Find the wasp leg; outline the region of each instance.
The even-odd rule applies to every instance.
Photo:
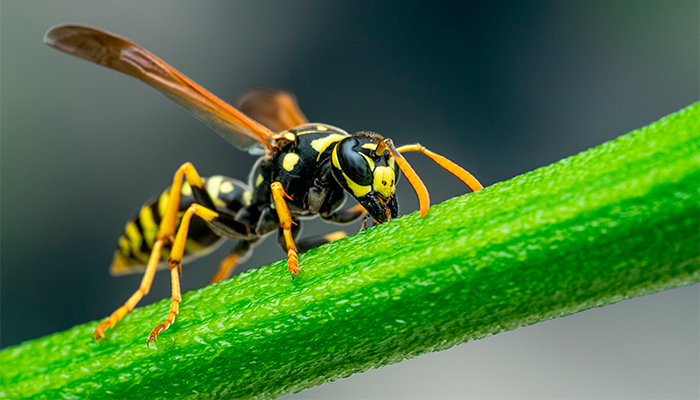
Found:
[[[165,242],[163,239],[159,239],[154,244],[153,248],[145,273],[138,290],[129,298],[125,304],[112,313],[108,319],[98,325],[94,332],[93,336],[94,340],[105,339],[104,331],[109,328],[113,328],[117,322],[121,320],[127,313],[133,309],[143,296],[147,295],[151,288],[157,265],[159,262],[162,248]]]
[[[285,239],[288,256],[288,261],[287,263],[288,269],[293,277],[301,271],[298,264],[298,253],[294,243],[292,232],[292,224],[296,224],[293,220],[285,199],[293,200],[284,190],[280,182],[275,182],[271,184],[272,193],[275,206],[279,219],[280,225],[283,230],[283,234]]]
[[[302,232],[302,225],[301,221],[296,220],[292,219],[291,234],[292,245],[295,246],[296,242],[299,238]],[[284,234],[284,229],[280,226],[277,230],[278,238],[277,236],[279,246],[286,252],[288,248],[286,238]],[[299,252],[304,252],[304,250],[299,250]]]
[[[329,215],[325,215],[321,214],[321,218],[326,221],[341,224],[345,224],[353,222],[362,217],[366,212],[365,208],[362,205],[358,204],[350,208],[343,210],[336,211],[336,212]]]
[[[209,283],[210,284],[229,278],[236,267],[246,261],[252,253],[252,248],[251,244],[255,243],[255,241],[240,240],[231,251],[229,255],[224,258],[221,262],[218,270]]]
[[[416,151],[422,153],[430,158],[443,168],[455,176],[468,186],[473,192],[482,189],[483,187],[477,179],[467,171],[445,157],[431,151],[419,144],[400,146],[397,150],[399,153]]]
[[[179,312],[179,304],[181,301],[181,295],[179,277],[181,274],[181,264],[190,223],[193,213],[206,221],[210,221],[218,217],[218,213],[198,204],[193,204],[187,210],[183,216],[176,236],[172,248],[170,258],[168,261],[168,266],[171,272],[172,292],[172,301],[169,313],[165,321],[152,330],[147,340],[147,344],[156,340],[157,335],[174,323],[175,317]]]
[[[297,249],[302,253],[312,249],[331,242],[345,237],[347,236],[346,232],[342,231],[337,231],[325,235],[321,235],[309,237],[298,241]]]
[[[163,246],[168,243],[172,243],[177,223],[177,216],[179,207],[181,188],[184,175],[192,187],[202,188],[204,187],[201,179],[194,168],[191,163],[185,163],[175,173],[166,205],[166,210],[160,223],[155,243],[154,243],[144,276],[138,290],[129,298],[125,304],[112,313],[108,319],[98,325],[94,332],[93,336],[95,340],[105,339],[104,331],[109,328],[113,328],[117,322],[121,320],[127,313],[133,309],[143,296],[147,295],[150,290],[157,265],[160,259]]]

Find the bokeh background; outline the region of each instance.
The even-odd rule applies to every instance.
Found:
[[[111,278],[107,269],[123,225],[145,200],[163,190],[180,164],[190,160],[203,175],[223,174],[245,179],[254,158],[231,147],[200,122],[141,82],[50,49],[41,42],[47,28],[67,21],[92,25],[129,37],[221,97],[229,100],[246,87],[263,84],[294,91],[309,120],[337,125],[349,131],[372,130],[393,138],[397,144],[419,142],[466,167],[487,186],[577,153],[646,125],[699,99],[699,1],[519,1],[515,2],[233,1],[184,2],[4,1],[0,3],[1,65],[1,347],[5,347],[107,316],[138,287],[140,275]],[[697,285],[639,298],[523,328],[374,370],[300,393],[292,398],[697,398],[700,394],[700,298]],[[426,182],[435,203],[466,192],[458,181],[415,154],[410,160]],[[226,245],[214,255],[184,267],[183,291],[205,286],[228,249]],[[284,258],[274,240],[268,240],[240,271]],[[160,273],[142,306],[169,296],[169,275]],[[418,209],[414,193],[404,181],[398,191],[404,213]],[[309,223],[306,230],[333,231],[336,226]]]

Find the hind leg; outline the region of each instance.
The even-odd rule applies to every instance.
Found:
[[[343,238],[347,236],[346,232],[342,231],[338,231],[323,235],[313,236],[299,240],[297,246],[299,252],[304,252],[339,239]]]
[[[173,241],[174,236],[177,223],[177,219],[183,176],[187,179],[191,186],[196,187],[203,188],[203,184],[201,179],[194,168],[191,163],[185,163],[179,168],[175,174],[166,205],[166,209],[160,222],[155,242],[152,249],[144,276],[138,290],[129,298],[125,304],[112,313],[108,319],[97,326],[94,332],[93,336],[95,340],[105,339],[104,331],[115,326],[128,312],[132,310],[141,299],[144,296],[149,292],[158,263],[160,259],[163,246]]]
[[[236,267],[246,261],[251,256],[253,244],[257,241],[252,241],[240,240],[232,250],[221,262],[218,270],[209,283],[210,284],[229,278]]]

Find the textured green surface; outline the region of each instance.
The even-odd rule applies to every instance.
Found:
[[[436,206],[422,220],[416,213],[304,254],[300,261],[306,273],[292,282],[282,261],[185,295],[178,323],[158,337],[158,350],[145,345],[146,334],[167,314],[168,300],[137,310],[107,334],[110,340],[97,343],[90,338],[96,322],[0,351],[2,397],[63,398],[186,398],[277,397],[372,368],[521,326],[700,280],[700,106],[698,102],[647,127],[560,162]]]

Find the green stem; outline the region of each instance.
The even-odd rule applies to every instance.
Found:
[[[700,280],[700,194],[700,102],[649,126],[562,161],[433,207],[425,219],[413,214],[306,253],[299,260],[305,271],[299,279],[291,280],[282,261],[184,295],[178,323],[159,336],[158,349],[145,347],[146,336],[167,314],[169,299],[134,311],[108,333],[109,341],[94,342],[91,337],[95,322],[3,350],[0,396],[14,398],[201,398],[276,397],[380,366],[529,324]]]

